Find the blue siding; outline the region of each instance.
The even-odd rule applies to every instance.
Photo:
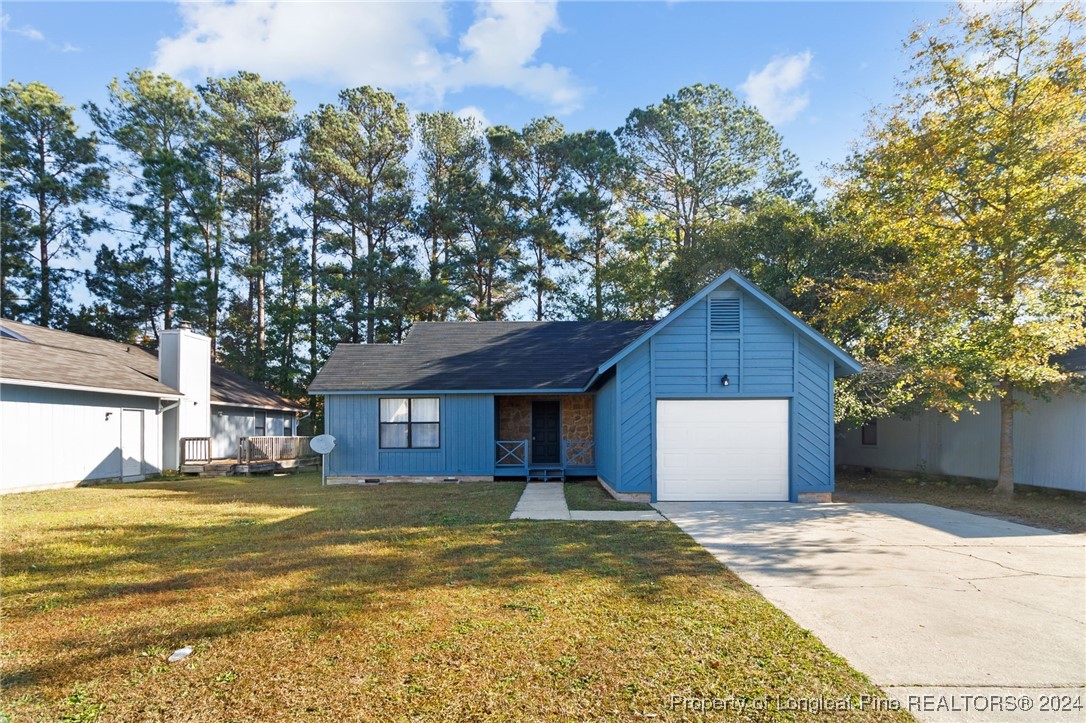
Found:
[[[619,421],[617,481],[607,480],[620,493],[655,492],[655,410],[657,398],[779,398],[791,400],[791,499],[801,492],[821,492],[833,490],[832,449],[833,440],[832,411],[833,360],[828,351],[800,339],[798,333],[759,300],[728,282],[668,324],[646,343],[621,360],[617,366]],[[739,334],[711,334],[707,318],[710,298],[740,298],[741,321]],[[719,379],[726,374],[731,384],[724,388]]]
[[[652,449],[654,406],[651,402],[651,351],[655,344],[655,339],[649,345],[643,346],[621,362],[617,370],[619,385],[619,411],[620,429],[619,444],[621,455],[619,462],[621,476],[615,487],[616,491],[635,493],[649,493],[652,487],[653,459]]]
[[[602,385],[595,396],[594,409],[594,433],[596,442],[595,455],[598,476],[610,485],[614,485],[619,477],[618,462],[617,391],[617,378],[613,376]]]
[[[677,319],[651,341],[654,353],[657,392],[662,395],[675,394],[685,394],[695,391],[705,392],[707,377],[707,331],[706,304],[699,304]]]
[[[745,375],[743,382],[745,393],[772,396],[791,393],[793,389],[793,356],[795,335],[793,330],[768,308],[746,295],[743,306],[743,348],[742,365]]]
[[[794,492],[817,492],[832,491],[833,398],[832,393],[832,361],[824,353],[807,343],[801,342],[798,348],[798,363],[795,376],[797,392],[792,405],[792,472]]]
[[[432,475],[491,475],[494,470],[494,398],[488,394],[440,395],[441,445],[438,449],[410,450],[380,450],[378,439],[378,398],[394,394],[350,394],[326,396],[325,432],[336,437],[337,445],[328,458],[328,474],[333,476]]]

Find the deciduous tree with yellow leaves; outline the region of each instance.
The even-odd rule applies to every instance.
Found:
[[[1046,393],[1069,378],[1052,357],[1086,342],[1086,62],[1082,8],[1074,3],[1060,7],[1029,1],[1006,5],[964,5],[935,27],[917,29],[908,42],[916,54],[895,105],[875,116],[861,145],[841,169],[836,183],[840,208],[866,242],[894,246],[900,262],[873,273],[845,278],[838,285],[832,311],[838,318],[865,318],[866,337],[858,351],[877,367],[903,370],[896,380],[898,389],[934,408],[953,413],[971,410],[976,402],[995,397],[1000,403],[999,475],[996,492],[1013,493],[1013,429],[1017,394]]]

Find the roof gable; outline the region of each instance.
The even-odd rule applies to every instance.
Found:
[[[733,269],[728,271],[711,282],[624,348],[601,364],[592,380],[606,372],[624,358],[667,327],[726,283],[731,282],[758,301],[805,337],[830,354],[834,360],[835,376],[847,376],[861,371],[862,367],[857,361],[810,326],[797,317],[785,307]]]

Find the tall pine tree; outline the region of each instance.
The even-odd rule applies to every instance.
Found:
[[[29,252],[37,273],[27,304],[36,311],[35,320],[44,327],[63,323],[68,313],[66,305],[69,270],[57,267],[56,262],[72,257],[85,247],[85,239],[99,224],[89,210],[91,202],[101,197],[106,188],[107,176],[98,154],[98,143],[95,135],[80,136],[72,115],[73,111],[54,90],[39,82],[24,84],[12,81],[0,90],[0,180],[4,187],[6,205],[13,204],[23,210],[9,216],[3,226],[6,253]],[[33,239],[33,246],[26,250],[25,241]]]

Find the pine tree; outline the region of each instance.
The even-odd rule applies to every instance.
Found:
[[[535,303],[535,318],[542,321],[551,312],[546,300],[557,290],[555,267],[564,261],[568,253],[564,236],[560,229],[563,222],[564,210],[561,202],[570,177],[560,147],[565,134],[561,123],[552,116],[531,121],[519,132],[504,126],[492,127],[488,132],[491,160],[491,184],[510,209],[510,216],[518,223],[508,226],[524,244],[531,262],[524,266],[526,279]]]
[[[200,114],[199,99],[195,93],[170,76],[136,69],[122,81],[115,79],[110,83],[108,103],[103,108],[89,102],[85,108],[99,130],[121,153],[124,175],[132,179],[125,207],[145,244],[152,244],[160,250],[163,328],[172,329],[177,299],[176,247],[188,230],[184,224],[183,203],[186,182],[193,178],[195,170],[188,167],[195,161],[199,144]]]
[[[23,241],[33,239],[32,261],[37,267],[35,284],[30,290],[28,305],[36,311],[36,321],[43,326],[55,325],[66,317],[67,285],[70,279],[69,271],[57,267],[56,262],[74,256],[85,247],[85,238],[99,225],[88,209],[90,202],[102,197],[107,184],[107,176],[98,154],[98,144],[95,135],[80,136],[73,118],[73,111],[54,90],[41,83],[22,84],[12,81],[0,91],[0,177],[5,193],[5,205],[13,204],[26,211],[10,215],[4,226],[6,252],[19,253]]]
[[[448,283],[449,264],[464,230],[462,212],[468,192],[479,179],[486,156],[486,147],[482,132],[475,120],[460,118],[448,112],[420,113],[416,120],[424,200],[414,216],[414,229],[420,237],[424,256],[425,278],[420,280],[423,285],[421,319],[426,320],[444,320],[463,307],[463,302]]]
[[[244,304],[231,303],[231,313],[240,316],[229,323],[237,336],[229,348],[241,356],[237,365],[259,380],[267,377],[267,297],[268,277],[280,262],[282,240],[289,237],[282,230],[283,217],[279,211],[282,192],[287,182],[287,144],[296,137],[297,125],[294,115],[294,101],[282,83],[263,80],[255,73],[241,72],[228,78],[211,78],[198,89],[210,114],[209,143],[221,153],[224,213],[238,222],[231,241],[240,253],[234,264],[235,271],[246,281]]]

